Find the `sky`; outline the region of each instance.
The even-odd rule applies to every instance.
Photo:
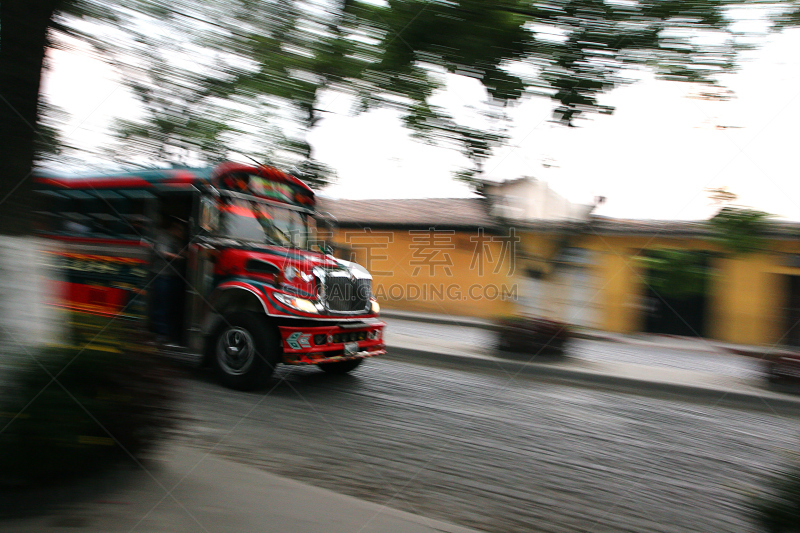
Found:
[[[592,115],[577,128],[568,128],[552,122],[552,101],[536,97],[508,109],[512,140],[484,165],[486,179],[499,180],[530,176],[547,182],[553,190],[578,203],[591,203],[598,195],[606,198],[594,213],[616,218],[701,220],[712,216],[717,208],[709,198],[708,189],[724,187],[738,196],[737,204],[763,210],[786,220],[800,221],[800,184],[797,163],[800,117],[800,29],[765,37],[757,50],[743,56],[740,71],[722,80],[734,97],[725,101],[709,101],[696,97],[703,88],[683,83],[658,81],[642,72],[640,81],[601,96],[601,103],[615,106],[614,115]],[[321,193],[328,196],[353,199],[390,198],[467,197],[473,194],[467,186],[454,180],[451,173],[469,164],[456,150],[429,146],[411,139],[393,112],[384,109],[353,117],[348,97],[331,94],[322,101],[323,119],[309,137],[316,158],[337,170],[337,181]],[[108,129],[114,117],[135,115],[136,103],[119,82],[119,75],[79,45],[70,50],[51,50],[43,87],[49,101],[70,113],[63,130],[69,141],[92,151],[107,141]],[[450,75],[446,90],[437,96],[437,103],[447,107],[459,118],[475,119],[487,96],[478,81]]]

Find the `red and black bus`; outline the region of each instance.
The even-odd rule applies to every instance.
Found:
[[[342,373],[356,368],[365,358],[386,353],[378,305],[372,294],[372,277],[362,266],[334,257],[327,243],[329,229],[316,209],[315,193],[298,178],[268,166],[225,163],[213,167],[147,170],[101,175],[41,175],[36,178],[47,205],[40,230],[56,244],[56,255],[64,269],[60,304],[73,312],[152,323],[154,264],[154,244],[166,223],[178,221],[186,226],[179,258],[169,263],[181,280],[178,310],[170,319],[178,324],[179,335],[163,350],[176,350],[212,365],[224,385],[239,389],[253,388],[279,364],[316,365],[327,372]]]

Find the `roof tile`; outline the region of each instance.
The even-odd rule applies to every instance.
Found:
[[[486,212],[484,199],[470,198],[399,199],[361,200],[335,200],[327,198],[319,198],[318,209],[323,212],[330,212],[342,226],[400,226],[466,228],[497,228],[497,224]]]

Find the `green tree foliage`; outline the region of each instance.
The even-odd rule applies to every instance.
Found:
[[[329,0],[210,0],[206,2],[143,0],[122,3],[105,0],[1,0],[0,7],[0,161],[0,197],[18,189],[30,173],[37,120],[39,82],[45,48],[52,45],[53,30],[91,41],[121,72],[143,106],[143,117],[120,123],[120,144],[113,150],[130,158],[207,158],[213,160],[229,149],[313,169],[322,180],[327,169],[314,160],[305,136],[320,118],[321,97],[332,92],[356,98],[358,112],[377,107],[397,108],[412,133],[426,140],[460,147],[474,163],[474,173],[494,148],[506,140],[503,126],[490,119],[485,126],[463,125],[431,101],[449,73],[474,78],[484,86],[495,117],[498,109],[535,94],[555,100],[555,120],[571,126],[591,112],[611,113],[612,109],[600,101],[601,94],[631,80],[630,69],[650,68],[666,79],[710,83],[718,73],[731,69],[737,48],[726,9],[751,4],[740,0],[551,0],[545,3],[532,0]],[[783,9],[782,25],[793,24],[792,9]],[[13,225],[0,220],[0,232],[13,233]],[[7,220],[15,222],[28,203],[13,202],[21,211]],[[794,7],[797,2],[780,0],[771,4]],[[240,143],[246,134],[257,140]]]
[[[286,110],[307,107],[302,88],[272,72],[273,82],[253,88],[243,85],[233,90],[231,71],[236,68],[248,68],[254,62],[238,48],[239,37],[244,31],[257,32],[254,27],[274,29],[284,40],[283,45],[291,46],[292,25],[299,19],[292,15],[292,2],[167,2],[152,0],[135,2],[129,10],[135,13],[126,17],[116,16],[114,39],[91,39],[123,76],[134,97],[140,102],[143,113],[140,117],[118,121],[116,125],[117,140],[108,150],[110,155],[121,162],[156,163],[213,163],[228,157],[231,150],[260,161],[267,161],[285,168],[292,168],[313,186],[320,186],[332,178],[334,171],[313,158],[310,146],[305,140],[302,117]]]
[[[663,297],[682,299],[704,294],[710,273],[707,267],[708,253],[674,249],[649,250],[644,256],[638,258],[638,263],[645,271],[645,280],[655,293]]]
[[[72,147],[63,137],[58,127],[59,122],[65,121],[66,114],[63,110],[43,100],[39,101],[39,115],[34,147],[37,159],[44,160],[57,159],[65,149],[71,149]]]
[[[743,255],[767,250],[765,239],[770,226],[769,221],[771,215],[765,212],[737,206],[726,206],[708,221],[713,232],[712,241],[721,246],[725,251],[734,255]]]
[[[319,95],[328,90],[355,96],[359,112],[378,107],[391,107],[402,113],[404,124],[419,138],[460,147],[475,167],[466,177],[478,170],[494,148],[507,140],[500,126],[478,129],[457,123],[444,109],[431,104],[431,97],[444,86],[445,72],[478,79],[486,90],[489,101],[502,108],[531,95],[548,96],[556,102],[555,119],[570,126],[587,113],[613,111],[598,100],[600,94],[626,82],[625,68],[651,67],[666,79],[711,83],[717,73],[732,68],[736,47],[725,13],[726,1],[661,2],[607,2],[600,0],[557,0],[545,3],[517,0],[486,2],[482,0],[391,0],[381,3],[352,0],[328,3],[323,11],[313,2],[283,0],[254,8],[251,2],[235,2],[247,16],[246,22],[230,16],[238,26],[219,44],[232,56],[242,58],[225,71],[229,83],[212,83],[217,95],[267,95],[287,101],[309,129],[318,121]],[[714,34],[717,44],[699,43],[703,34]],[[221,25],[230,25],[230,21],[216,19]]]

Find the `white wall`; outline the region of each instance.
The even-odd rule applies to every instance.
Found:
[[[593,206],[573,203],[551,190],[547,183],[528,177],[496,184],[488,185],[486,191],[492,202],[493,208],[492,214],[510,220],[521,221],[586,219]]]
[[[0,345],[4,353],[17,353],[24,356],[44,344],[58,342],[65,328],[60,314],[48,303],[53,301],[55,271],[48,266],[45,241],[32,237],[19,237],[1,236],[0,241]]]

